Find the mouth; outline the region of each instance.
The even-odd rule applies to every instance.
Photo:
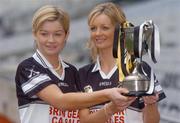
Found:
[[[51,50],[56,49],[58,47],[54,45],[46,45],[47,48]]]
[[[105,39],[95,39],[96,43],[101,43],[105,42]]]

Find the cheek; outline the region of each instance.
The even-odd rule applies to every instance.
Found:
[[[45,45],[45,41],[40,38],[36,38],[35,40],[35,44],[37,48],[43,47]]]
[[[48,39],[42,36],[39,36],[38,39],[39,42],[42,43],[46,41]]]
[[[94,44],[95,42],[96,36],[94,35],[96,34],[91,33],[90,38],[91,42],[92,40]]]
[[[109,33],[109,37],[108,35],[110,41],[113,43],[114,39],[114,31],[113,33]]]
[[[59,48],[63,48],[65,46],[66,42],[67,41],[63,38],[64,39],[60,39],[58,42],[58,46]]]
[[[43,45],[39,42],[36,41],[35,45],[36,43],[36,48],[40,49],[38,48],[42,48]]]
[[[39,39],[37,40],[36,41],[37,46],[38,45],[42,45],[43,43],[43,41]]]

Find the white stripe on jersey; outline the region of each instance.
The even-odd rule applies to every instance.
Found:
[[[37,76],[35,76],[29,80],[29,81],[22,85],[22,89],[24,92],[26,94],[34,88],[43,83],[47,81],[51,80],[51,78],[45,74],[41,74]]]
[[[126,112],[125,116],[125,120],[126,122],[124,123],[143,123],[143,118],[142,114],[143,116],[142,112],[138,112],[130,109],[126,109],[125,114]]]
[[[21,123],[49,123],[49,105],[35,104],[30,104],[29,107],[24,108],[20,109],[19,110]]]

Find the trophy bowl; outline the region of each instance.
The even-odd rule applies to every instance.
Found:
[[[121,83],[121,87],[125,88],[129,90],[129,93],[125,95],[130,96],[136,96],[138,97],[151,95],[153,94],[154,86],[154,75],[152,70],[150,70],[149,66],[146,65],[149,65],[144,62],[136,62],[136,65],[132,73],[126,76],[122,82]],[[149,71],[149,75],[148,77],[148,73],[146,73],[144,69],[146,68],[146,69],[148,68],[150,72]]]
[[[150,85],[150,81],[147,77],[142,74],[138,73],[134,73],[132,74],[131,74],[124,79],[122,83],[122,87],[125,88],[126,88],[130,91],[129,92],[128,94],[125,95],[130,96],[142,96],[147,95],[146,93],[148,90]]]

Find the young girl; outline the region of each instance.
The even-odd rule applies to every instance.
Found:
[[[77,123],[79,122],[78,115],[78,109],[87,107],[103,102],[111,100],[118,105],[123,101],[129,99],[121,95],[121,93],[127,93],[127,90],[118,88],[108,89],[92,93],[86,94],[78,92],[80,87],[78,83],[79,79],[77,69],[72,65],[64,61],[58,56],[64,47],[68,37],[69,33],[69,18],[68,14],[59,8],[51,5],[43,6],[43,7],[36,11],[33,18],[32,23],[32,31],[36,45],[37,49],[33,56],[21,62],[18,66],[15,79],[16,83],[17,96],[18,100],[19,107],[20,119],[22,123],[61,123],[59,122]]]

